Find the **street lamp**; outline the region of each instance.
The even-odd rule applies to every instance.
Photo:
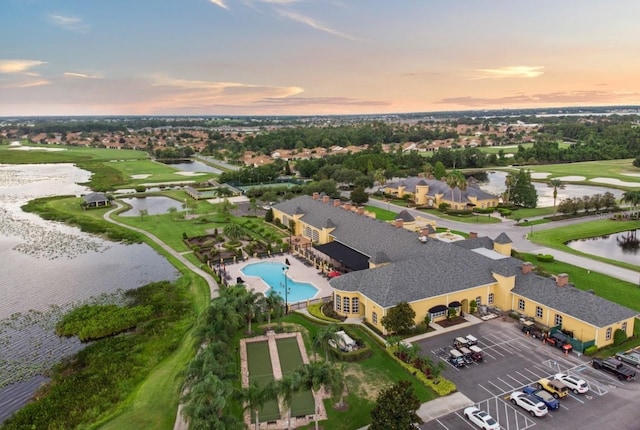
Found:
[[[285,314],[288,314],[288,295],[287,276],[287,272],[288,268],[287,267],[283,267],[282,270],[283,270],[284,278],[284,282],[285,302]]]

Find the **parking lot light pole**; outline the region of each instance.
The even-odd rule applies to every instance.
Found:
[[[284,278],[284,282],[285,302],[285,314],[288,314],[288,295],[287,276],[287,269],[288,268],[284,267],[281,269],[283,270]]]

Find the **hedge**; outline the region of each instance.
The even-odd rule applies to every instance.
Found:
[[[441,376],[436,379],[430,379],[422,372],[415,368],[411,365],[402,361],[388,350],[386,351],[399,363],[412,374],[416,377],[425,385],[442,397],[457,391],[457,388],[453,382]]]
[[[538,254],[537,256],[537,260],[541,262],[553,262],[554,260],[554,256],[550,254]]]

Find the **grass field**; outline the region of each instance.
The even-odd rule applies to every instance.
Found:
[[[260,387],[263,387],[275,380],[272,369],[272,362],[270,358],[270,354],[267,341],[259,342],[246,342],[247,354],[247,362],[250,384],[255,383]],[[277,400],[270,400],[264,404],[259,413],[259,419],[262,421],[268,421],[280,419],[280,413]]]
[[[591,185],[604,185],[609,186],[612,184],[607,184],[591,182],[587,180],[602,177],[616,179],[627,182],[637,183],[636,187],[640,187],[640,177],[627,174],[640,175],[640,169],[633,166],[632,159],[623,159],[621,160],[608,160],[584,162],[559,164],[538,165],[522,166],[522,168],[528,169],[534,172],[539,172],[552,173],[546,179],[568,176],[581,176],[585,177],[587,181],[577,181],[574,183],[583,183]]]
[[[148,160],[128,160],[124,161],[120,160],[111,162],[109,166],[115,168],[120,172],[128,183],[117,188],[124,188],[142,184],[166,182],[186,182],[190,181],[197,182],[204,182],[216,175],[205,173],[195,175],[182,175],[177,173],[179,171],[169,165],[146,159]],[[135,178],[135,175],[148,175],[147,177],[141,178]]]
[[[82,161],[135,160],[147,159],[149,156],[147,152],[130,150],[80,147],[55,145],[43,145],[29,144],[31,145],[23,145],[42,149],[28,151],[11,149],[7,146],[0,146],[0,158],[3,163],[20,164],[59,163],[74,163]],[[65,149],[62,151],[46,151],[51,148],[60,149]]]
[[[586,256],[590,258],[629,269],[640,271],[640,266],[634,265],[583,253],[575,250],[565,245],[565,243],[571,240],[600,236],[629,230],[638,228],[638,221],[615,221],[607,219],[603,219],[540,231],[535,231],[531,238],[533,242],[573,254]]]
[[[386,221],[391,221],[395,220],[398,214],[392,211],[380,208],[374,206],[366,205],[365,210],[372,212],[376,214],[376,219]]]
[[[282,339],[276,339],[277,349],[283,376],[294,372],[303,365],[302,355],[296,338],[286,338]],[[295,394],[292,400],[291,407],[291,412],[292,416],[307,415],[313,415],[315,412],[315,400],[310,390],[304,390]]]

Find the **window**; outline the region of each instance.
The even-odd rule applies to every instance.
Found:
[[[562,324],[562,316],[558,314],[556,314],[554,320],[554,324],[557,326],[561,326]]]
[[[351,307],[352,313],[358,313],[359,311],[359,298],[357,297],[353,297],[351,303]]]
[[[610,326],[608,329],[607,327],[606,334],[606,340],[611,340],[612,334],[612,329]]]
[[[439,311],[434,313],[430,313],[430,320],[433,321],[437,318],[442,317],[447,315],[448,309],[441,311]]]
[[[476,297],[475,301],[477,306],[479,307],[481,304],[481,297],[479,296],[477,297]]]
[[[525,301],[523,299],[519,299],[518,302],[518,309],[524,311],[525,309]]]
[[[489,293],[488,298],[488,304],[493,304],[494,302],[494,293]]]
[[[625,332],[626,334],[627,328],[627,322],[625,322],[627,321],[623,322],[621,326],[621,330]]]
[[[314,242],[318,242],[319,240],[319,233],[318,231],[314,229],[312,232],[312,241]]]
[[[341,300],[342,300],[340,295],[336,295],[335,298],[335,305],[336,311],[341,311]]]
[[[378,317],[377,318],[377,314],[378,313],[374,312],[372,314],[372,323],[375,325],[377,325]]]
[[[544,318],[543,317],[543,309],[539,306],[537,306],[536,309],[536,317],[540,319]]]
[[[304,237],[311,239],[312,237],[312,230],[310,226],[306,226],[304,230]]]
[[[346,313],[350,313],[350,298],[348,297],[344,297],[343,300],[343,312]]]
[[[289,226],[289,220],[288,216],[284,215],[283,214],[282,220],[282,224],[287,227]]]

